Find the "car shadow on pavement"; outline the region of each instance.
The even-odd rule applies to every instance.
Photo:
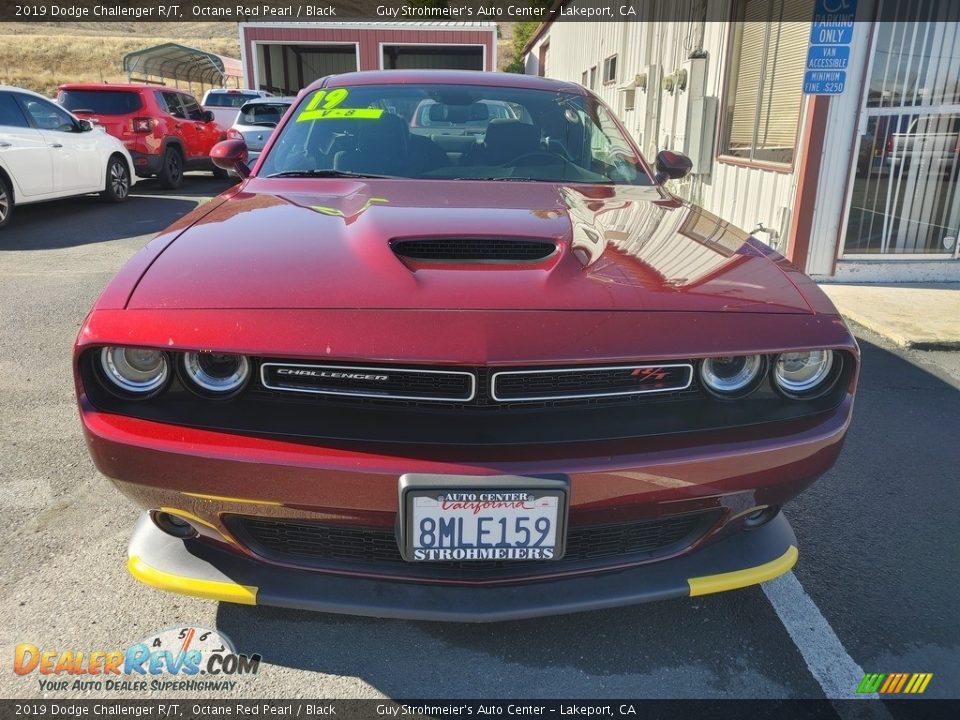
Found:
[[[235,180],[220,180],[204,175],[195,177],[188,175],[181,187],[175,190],[161,189],[154,179],[139,180],[132,188],[130,197],[126,202],[117,204],[104,202],[95,194],[16,207],[11,223],[0,232],[0,251],[58,249],[150,235],[159,232],[199,205],[201,201],[223,192],[235,184]]]
[[[239,182],[239,178],[219,179],[214,177],[207,173],[187,173],[181,186],[174,190],[163,188],[155,178],[139,179],[132,190],[135,195],[191,197],[207,198],[218,195]]]
[[[752,588],[739,593],[648,604],[610,610],[494,624],[433,623],[340,616],[272,608],[220,604],[216,626],[234,641],[238,653],[260,653],[265,663],[338,676],[357,677],[391,698],[578,697],[823,697],[760,590]],[[270,667],[264,666],[259,678],[269,683]]]

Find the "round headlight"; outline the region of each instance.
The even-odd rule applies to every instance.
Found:
[[[809,396],[822,389],[831,377],[831,371],[834,365],[834,352],[829,350],[815,350],[809,351],[783,353],[776,357],[773,374],[776,385],[781,391],[790,396]]]
[[[225,396],[240,390],[246,383],[250,376],[250,362],[245,356],[227,353],[207,352],[186,352],[183,356],[183,370],[189,385],[202,393],[219,396]]]
[[[758,355],[705,358],[700,365],[700,378],[706,388],[715,394],[726,397],[739,397],[747,394],[755,388],[762,376],[764,365],[763,357]]]
[[[149,395],[164,386],[169,375],[169,367],[167,356],[161,351],[150,349],[112,346],[103,348],[100,357],[102,369],[107,380],[116,388],[128,394],[139,395]]]

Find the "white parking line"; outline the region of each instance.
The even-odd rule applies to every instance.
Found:
[[[801,654],[808,668],[828,699],[835,700],[858,698],[863,699],[878,698],[874,695],[856,695],[856,689],[864,676],[864,671],[849,655],[834,631],[792,571],[784,575],[761,586],[776,613]],[[854,705],[844,704],[834,707],[841,717],[857,718],[862,715]],[[886,708],[878,703],[869,703],[869,718],[890,718]]]

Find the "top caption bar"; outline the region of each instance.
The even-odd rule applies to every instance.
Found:
[[[173,0],[78,0],[19,2],[0,0],[0,21],[27,22],[123,22],[135,21],[174,22],[214,21],[237,22],[439,22],[462,23],[526,21],[633,22],[725,22],[737,19],[734,0],[709,0],[668,2],[648,0],[451,0],[444,3],[433,0],[345,0],[298,2],[287,0],[195,0],[188,2]],[[903,2],[899,0],[862,0],[858,3],[856,21],[910,21],[922,3]],[[789,0],[783,4],[781,21],[811,22],[814,4],[805,0]],[[939,9],[934,15],[946,22],[960,22],[960,0],[933,0]],[[825,7],[835,8],[840,18],[851,0],[826,0]],[[927,7],[923,19],[932,17]],[[817,20],[829,23],[829,16]]]

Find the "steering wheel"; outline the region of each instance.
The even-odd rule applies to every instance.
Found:
[[[509,165],[516,167],[520,167],[541,164],[536,162],[536,159],[547,159],[551,164],[558,161],[565,165],[571,163],[566,159],[562,155],[540,150],[542,151],[534,151],[522,154],[509,161]]]

